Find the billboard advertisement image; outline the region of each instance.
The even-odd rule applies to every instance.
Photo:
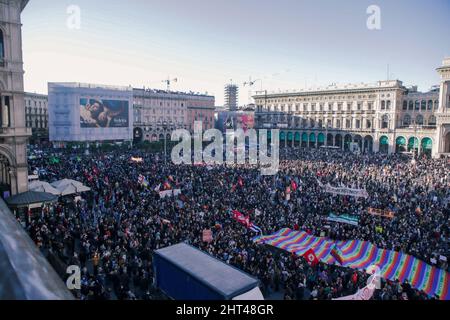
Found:
[[[129,101],[123,100],[110,100],[90,99],[82,98],[80,101],[80,124],[81,128],[125,128],[129,126]]]

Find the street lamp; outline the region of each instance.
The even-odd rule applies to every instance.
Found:
[[[164,121],[162,125],[163,129],[164,139],[164,164],[167,165],[167,147],[166,142],[167,138],[166,136],[166,132],[168,125],[166,121]]]

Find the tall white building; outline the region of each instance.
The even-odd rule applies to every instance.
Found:
[[[132,107],[133,97],[133,92],[131,87],[110,86],[91,84],[73,83],[48,83],[48,89],[49,95],[48,99],[49,117],[49,136],[51,141],[62,146],[67,142],[100,142],[131,141],[133,133]]]
[[[438,69],[442,79],[441,86],[425,93],[417,92],[417,88],[406,88],[401,81],[380,81],[374,84],[353,84],[338,86],[334,85],[326,87],[294,92],[274,93],[267,92],[254,96],[256,104],[256,127],[262,129],[279,128],[281,144],[288,146],[308,147],[333,146],[348,150],[355,147],[363,152],[380,152],[389,153],[411,151],[409,152],[427,153],[433,156],[450,153],[450,112],[449,105],[450,61],[446,59],[442,67]]]
[[[26,149],[27,140],[31,134],[31,129],[26,128],[25,118],[23,69],[21,23],[21,14],[29,0],[2,0],[0,3],[0,110],[1,123],[0,134],[0,187],[3,196],[7,191],[13,194],[27,191],[28,187],[28,181]]]

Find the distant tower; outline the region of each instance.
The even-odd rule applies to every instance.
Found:
[[[436,115],[437,119],[437,137],[436,137],[438,149],[438,154],[450,154],[450,57],[444,59],[442,66],[437,69],[441,79],[440,86],[440,90],[439,107],[438,111]]]
[[[0,116],[1,120],[0,137],[0,189],[2,197],[8,192],[15,194],[24,192],[28,190],[28,173],[26,148],[28,139],[31,135],[31,129],[26,129],[25,116],[25,111],[22,50],[21,21],[21,14],[29,0],[9,0],[0,2]]]
[[[239,90],[238,86],[231,83],[225,86],[225,108],[229,110],[230,111],[237,111],[238,107],[238,94]]]

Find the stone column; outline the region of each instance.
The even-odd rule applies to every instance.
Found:
[[[5,102],[5,96],[3,96],[1,97],[2,103],[2,127],[5,128],[9,127],[9,122],[10,124],[9,117],[9,107]]]

